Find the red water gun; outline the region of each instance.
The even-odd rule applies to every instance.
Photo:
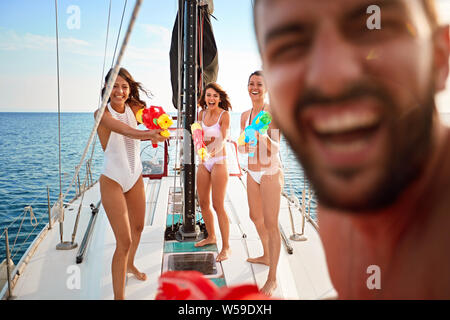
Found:
[[[170,137],[170,133],[168,129],[173,123],[173,118],[164,111],[162,107],[158,106],[150,106],[149,108],[145,108],[138,110],[136,114],[136,118],[139,123],[144,124],[149,130],[160,129],[164,130],[160,134],[165,137]],[[158,144],[152,144],[155,149]]]
[[[271,298],[259,292],[257,286],[252,284],[246,284],[229,287],[219,287],[210,280],[204,277],[203,274],[197,271],[169,271],[162,274],[159,279],[159,285],[158,292],[156,296],[156,300],[271,300]]]

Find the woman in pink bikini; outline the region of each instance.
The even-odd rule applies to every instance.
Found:
[[[263,255],[255,258],[249,258],[247,262],[269,265],[269,271],[267,280],[261,291],[270,296],[277,287],[276,278],[277,265],[279,259],[281,244],[279,227],[278,226],[278,219],[283,181],[283,174],[281,168],[281,162],[279,156],[279,144],[280,138],[279,131],[271,121],[266,135],[260,135],[256,134],[258,141],[256,146],[245,145],[238,148],[241,153],[254,153],[254,156],[248,158],[247,192],[250,214],[251,219],[255,225],[263,247]],[[248,92],[252,102],[252,108],[244,112],[241,116],[241,133],[249,125],[258,114],[262,110],[270,112],[269,106],[264,102],[264,98],[267,91],[261,71],[256,71],[250,75],[248,83]]]
[[[232,108],[227,94],[217,83],[210,83],[205,88],[199,101],[199,105],[202,109],[199,114],[198,120],[202,125],[204,133],[204,138],[208,153],[208,159],[200,164],[197,171],[197,189],[200,207],[202,212],[203,219],[209,236],[194,245],[198,247],[216,243],[216,239],[214,227],[214,219],[211,208],[210,201],[210,196],[212,192],[212,206],[217,215],[220,230],[222,238],[222,248],[216,260],[221,261],[227,259],[230,253],[229,242],[229,220],[224,205],[228,176],[225,144],[229,133],[230,117],[228,110]]]
[[[115,299],[125,299],[125,281],[127,272],[135,275],[138,279],[143,281],[147,279],[146,274],[139,271],[134,264],[135,255],[139,244],[145,218],[145,194],[142,173],[142,165],[140,157],[140,140],[151,140],[156,143],[167,139],[160,135],[160,130],[137,130],[136,112],[145,106],[145,102],[140,99],[139,90],[144,91],[139,83],[135,81],[126,69],[121,68],[118,75],[110,96],[109,102],[98,127],[97,131],[100,142],[104,152],[104,166],[103,171],[99,179],[102,204],[108,218],[116,240],[116,246],[112,261],[112,282]],[[104,80],[106,84],[111,73],[111,69]]]

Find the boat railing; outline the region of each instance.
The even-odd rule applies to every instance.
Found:
[[[310,224],[314,227],[316,231],[319,231],[319,227],[316,221],[311,216],[311,210],[312,206],[311,203],[314,199],[314,194],[311,188],[308,188],[305,183],[302,193],[302,199],[301,204],[298,198],[294,194],[291,189],[290,195],[283,188],[281,195],[287,200],[292,234],[288,238],[281,224],[279,224],[280,235],[288,253],[293,255],[293,246],[291,245],[289,240],[298,241],[306,241],[307,239],[305,232],[305,224],[307,220]],[[301,216],[302,222],[301,226],[302,230],[299,234],[296,229],[295,217],[293,212],[294,210],[299,212]],[[248,174],[248,168],[240,168],[244,173]],[[239,178],[246,189],[246,185],[240,176]],[[304,176],[303,179],[307,179]]]
[[[158,158],[158,153],[161,149],[159,144],[156,148],[153,147],[151,141],[141,149],[141,159],[143,167],[143,172],[142,177],[152,179],[161,179],[168,176],[169,151],[168,153],[169,142],[165,141],[162,146],[163,150],[163,159]],[[148,141],[142,142],[144,143]],[[152,155],[149,153],[153,153]]]
[[[183,129],[181,129],[178,122],[179,116],[172,115],[172,119],[177,122],[177,126],[168,128],[171,133],[169,139],[165,141],[161,146],[159,143],[157,147],[153,147],[150,140],[143,140],[141,143],[141,152],[140,154],[143,167],[143,177],[151,179],[160,179],[169,175],[169,169],[170,155],[169,151],[170,141],[174,140],[177,145],[176,154],[178,151],[178,145],[179,141],[183,139]],[[158,157],[161,147],[163,150],[163,159],[161,159],[161,156]],[[180,168],[177,168],[175,163],[174,171],[180,170]],[[175,154],[175,158],[179,155]]]
[[[52,229],[60,214],[58,209],[59,198],[51,206],[50,193],[50,188],[47,186],[46,195],[47,200],[45,204],[40,201],[33,201],[24,207],[23,211],[4,227],[0,235],[0,289],[7,285],[6,296],[1,298],[7,298],[12,296],[11,292],[19,275],[20,275],[34,249],[48,231]],[[63,204],[64,208],[73,203],[95,184],[91,169],[91,162],[89,159],[85,164],[84,178],[80,179],[80,175],[83,171],[78,170],[73,198],[68,202]],[[70,244],[74,245],[74,239],[76,234],[82,201],[81,201]],[[45,207],[47,208],[46,213],[42,212]],[[35,237],[31,244],[28,242]],[[16,265],[14,261],[20,260]]]
[[[23,269],[22,264],[26,255],[37,241],[34,239],[31,245],[27,244],[30,237],[36,234],[36,229],[43,224],[46,214],[41,215],[38,220],[34,212],[33,206],[29,205],[24,208],[23,212],[14,219],[5,227],[0,235],[0,243],[2,248],[4,243],[4,249],[2,253],[2,257],[5,256],[0,265],[0,299],[11,299],[13,296],[12,291],[19,275],[20,275]],[[21,251],[24,245],[29,245],[28,249],[15,266],[14,259]],[[41,230],[40,235],[36,238],[41,238],[44,233],[51,228],[52,223],[50,222]],[[23,233],[23,229],[31,225],[32,229]],[[29,215],[29,222],[27,223],[26,219]]]
[[[305,189],[302,193],[302,200],[301,204],[297,197],[293,194],[289,195],[284,191],[282,192],[282,196],[286,198],[288,201],[289,208],[290,210],[294,209],[300,212],[302,219],[306,219],[318,232],[319,227],[316,221],[312,218],[311,213],[311,208],[312,208],[311,204],[312,196],[306,198],[306,194]],[[296,234],[293,219],[291,219],[291,222],[293,230],[293,234]],[[303,235],[303,230],[302,232],[300,235]],[[304,222],[301,224],[304,225]]]
[[[288,205],[290,220],[292,235],[291,233],[290,239],[296,241],[303,241],[307,240],[305,233],[305,221],[309,222],[314,227],[317,232],[319,231],[319,227],[315,219],[311,215],[312,209],[317,208],[317,203],[313,189],[307,178],[303,169],[301,167],[296,173],[301,172],[297,180],[303,182],[303,187],[300,192],[301,196],[300,201],[298,196],[295,194],[291,179],[284,186],[282,190],[282,196],[288,201]],[[286,164],[288,163],[289,155],[291,150],[284,139],[283,140],[287,152],[282,154],[280,151],[280,160],[286,177],[290,172],[289,168]],[[300,233],[297,232],[295,226],[295,217],[292,211],[298,211],[301,216],[301,227],[302,229]]]
[[[136,0],[125,35],[116,60],[113,64],[111,76],[105,84],[105,89],[102,96],[101,105],[99,106],[94,125],[91,132],[78,165],[75,168],[75,172],[69,185],[64,193],[62,187],[61,156],[61,147],[59,144],[59,183],[60,187],[58,199],[51,208],[49,199],[48,202],[48,223],[41,231],[28,248],[13,271],[11,272],[11,263],[15,255],[11,255],[14,250],[23,224],[21,223],[12,247],[10,247],[10,231],[13,226],[22,216],[22,223],[28,213],[34,218],[33,206],[27,206],[21,215],[8,225],[0,235],[0,243],[5,242],[5,270],[6,276],[4,277],[7,283],[5,285],[0,282],[0,299],[11,297],[15,282],[26,265],[41,241],[52,227],[56,219],[59,221],[60,233],[60,242],[55,249],[63,250],[72,249],[76,247],[74,240],[76,233],[84,195],[86,191],[95,184],[92,177],[91,164],[94,147],[92,147],[92,154],[90,159],[84,162],[89,149],[95,138],[99,124],[105,110],[108,98],[111,94],[114,83],[118,75],[121,62],[140,8],[143,0]],[[72,241],[63,241],[64,208],[68,205],[64,202],[73,191],[75,185],[75,196],[69,203],[81,197],[77,215],[72,235]],[[58,12],[57,2],[55,1],[57,63],[58,109],[58,131],[60,136],[60,100],[59,77]],[[82,163],[86,163],[86,174],[83,182],[80,181],[80,172],[83,166]],[[24,244],[40,224],[36,223],[32,231],[27,234]],[[2,269],[0,269],[0,277],[2,274]],[[44,216],[40,216],[42,221]],[[15,278],[11,278],[13,274]]]
[[[291,254],[293,253],[293,248],[289,241],[289,240],[296,241],[307,241],[308,239],[305,232],[305,227],[306,221],[310,223],[315,229],[318,233],[319,228],[316,222],[311,216],[311,202],[313,194],[311,188],[307,189],[304,185],[302,192],[302,198],[301,203],[291,190],[291,195],[289,195],[283,188],[282,192],[282,196],[288,201],[288,207],[291,229],[292,234],[290,235],[288,239],[284,232],[283,227],[279,223],[280,232],[282,239],[288,253]],[[295,210],[300,212],[301,218],[301,231],[297,232],[296,228],[295,217],[293,211]],[[309,196],[305,196],[308,192]]]
[[[232,145],[235,157],[236,157],[237,165],[238,172],[236,173],[230,173],[230,176],[234,176],[241,177],[242,175],[242,171],[243,171],[240,164],[238,153],[238,147],[236,141],[229,139],[228,138],[227,143],[228,143]]]

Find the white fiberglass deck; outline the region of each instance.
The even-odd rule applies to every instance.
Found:
[[[84,261],[76,265],[75,258],[79,248],[67,251],[59,251],[54,248],[59,242],[59,227],[57,223],[42,238],[34,253],[26,264],[17,268],[21,270],[12,293],[18,299],[113,299],[111,268],[111,261],[115,246],[115,239],[104,210],[100,207],[93,234]],[[329,278],[322,246],[316,230],[308,222],[304,230],[308,240],[304,242],[290,242],[294,249],[293,254],[288,254],[283,244],[278,269],[278,287],[273,297],[287,299],[320,299],[333,297],[336,295]],[[149,277],[145,283],[138,280],[130,273],[127,278],[126,299],[154,299],[158,286],[158,279],[161,274],[164,238],[169,191],[173,184],[173,178],[169,177],[161,180],[145,180],[147,204],[145,225],[136,257],[136,266]],[[230,258],[222,262],[226,282],[228,286],[246,283],[256,283],[260,288],[265,282],[268,271],[268,266],[249,264],[246,260],[249,256],[254,257],[262,254],[262,247],[255,228],[249,217],[245,187],[243,182],[237,177],[230,177],[226,200],[226,208],[230,218],[230,243],[232,252]],[[75,242],[80,245],[91,215],[90,203],[96,204],[100,198],[98,183],[86,193]],[[76,201],[65,210],[64,240],[69,240],[72,232],[79,201]],[[291,235],[291,228],[287,200],[282,197],[280,216],[280,222],[287,236]],[[296,220],[296,231],[301,230],[301,220],[299,215]],[[221,243],[219,230],[217,225],[218,246],[220,251]]]

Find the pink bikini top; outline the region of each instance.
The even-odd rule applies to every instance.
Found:
[[[202,128],[204,132],[204,137],[221,137],[222,134],[220,129],[221,129],[220,125],[219,123],[222,115],[225,111],[226,110],[222,111],[216,123],[211,126],[206,126],[203,121],[203,118],[202,121]]]

